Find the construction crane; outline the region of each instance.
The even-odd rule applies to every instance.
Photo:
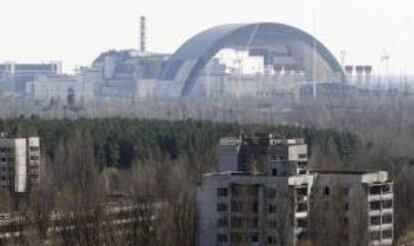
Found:
[[[400,29],[395,38],[392,42],[388,47],[383,49],[383,53],[379,61],[384,63],[384,75],[388,83],[389,81],[389,70],[390,60],[403,35],[404,35],[408,28],[410,21],[410,17],[407,17],[403,23],[403,24]]]

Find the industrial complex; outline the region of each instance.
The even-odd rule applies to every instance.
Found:
[[[18,98],[32,101],[44,108],[51,109],[60,105],[77,109],[90,102],[115,99],[136,100],[185,97],[202,98],[290,98],[297,101],[340,92],[345,95],[383,91],[385,93],[394,88],[375,75],[372,66],[366,65],[357,66],[341,64],[329,49],[313,36],[292,26],[276,23],[231,24],[214,27],[201,32],[188,40],[172,54],[162,54],[146,51],[146,18],[140,17],[140,46],[136,49],[104,52],[97,57],[90,66],[81,67],[77,69],[75,74],[63,74],[61,62],[54,62],[42,64],[30,64],[8,63],[0,64],[0,98]],[[404,92],[411,91],[406,80],[398,82],[396,88]]]

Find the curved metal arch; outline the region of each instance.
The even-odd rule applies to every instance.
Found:
[[[333,73],[340,73],[342,78],[345,76],[341,66],[332,53],[319,41],[311,35],[295,27],[277,23],[257,23],[253,24],[233,24],[220,26],[209,29],[198,34],[183,44],[169,59],[161,76],[161,80],[176,80],[178,76],[183,82],[183,86],[180,95],[185,96],[189,94],[194,86],[198,77],[205,66],[219,51],[235,42],[240,42],[242,39],[247,48],[252,41],[252,34],[256,36],[256,31],[259,37],[253,37],[254,40],[262,38],[284,39],[288,41],[297,41],[302,42],[311,47],[315,47],[315,51],[327,64]]]

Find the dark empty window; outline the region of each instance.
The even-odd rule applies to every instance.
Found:
[[[386,201],[382,201],[382,208],[387,209],[392,208],[393,206],[393,201],[391,200],[384,200]]]
[[[387,230],[382,232],[382,237],[385,238],[392,238],[393,234],[393,231],[391,230]]]
[[[278,174],[278,170],[276,169],[272,169],[272,176],[277,176]]]
[[[307,203],[302,203],[298,204],[297,208],[297,212],[306,212],[308,210],[308,206]]]
[[[323,190],[323,195],[327,196],[330,195],[330,188],[328,187],[324,187]]]
[[[223,203],[219,203],[218,205],[217,203],[217,211],[219,212],[223,212],[227,211],[228,207],[227,208],[227,204]]]
[[[268,226],[271,228],[276,228],[277,226],[277,222],[275,220],[272,220],[268,221]]]
[[[241,212],[243,209],[243,204],[240,202],[233,201],[231,204],[231,211],[234,212]]]
[[[392,186],[390,185],[385,185],[383,186],[382,187],[382,192],[385,193],[392,193]]]
[[[375,202],[370,202],[370,209],[373,210],[380,210],[381,208],[381,202],[377,201]]]
[[[276,213],[276,205],[270,204],[268,208],[268,212],[271,213]]]
[[[231,219],[231,223],[232,227],[237,228],[238,228],[242,227],[243,223],[242,219],[239,217],[232,217]]]
[[[228,236],[225,234],[218,234],[217,237],[217,242],[220,243],[227,242],[228,240]]]
[[[393,222],[393,218],[392,215],[388,214],[390,215],[384,215],[382,218],[382,222],[385,224],[391,224]]]
[[[308,193],[307,187],[305,187],[297,189],[297,194],[302,196],[306,196]]]
[[[371,196],[372,195],[377,195],[381,194],[381,186],[373,186],[369,188]]]
[[[275,237],[271,236],[269,236],[268,239],[268,244],[274,245],[275,243],[276,245],[276,241]]]
[[[373,231],[375,232],[371,232],[370,235],[370,240],[374,241],[375,240],[380,240],[381,236],[381,233],[378,231]]]
[[[253,234],[251,237],[251,242],[258,242],[259,240],[259,236],[257,234]]]
[[[375,217],[370,217],[370,225],[377,225],[381,224],[381,217],[379,216],[373,216]]]
[[[306,219],[300,219],[298,220],[297,221],[297,226],[300,227],[307,227],[308,224]]]
[[[297,156],[301,159],[303,159],[307,158],[307,154],[300,154]]]
[[[226,188],[218,188],[217,191],[217,196],[220,197],[227,197],[228,195],[228,189]]]
[[[228,225],[228,219],[226,218],[221,218],[217,220],[217,226],[220,227],[227,227]]]

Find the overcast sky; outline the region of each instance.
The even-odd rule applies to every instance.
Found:
[[[409,18],[414,15],[414,4],[412,0],[291,0],[284,1],[274,0],[147,0],[3,0],[0,9],[0,61],[40,61],[63,60],[66,72],[78,65],[89,65],[94,58],[103,51],[111,49],[129,49],[138,47],[138,17],[145,14],[148,18],[148,46],[150,51],[172,52],[188,38],[202,30],[220,24],[241,22],[246,23],[265,21],[289,24],[315,34],[339,59],[341,50],[347,50],[347,63],[370,64],[381,67],[379,61],[384,47],[393,50],[390,63],[392,68],[398,73],[402,68],[414,74],[414,63],[410,60],[414,53],[414,19]],[[316,28],[312,28],[315,16]]]

